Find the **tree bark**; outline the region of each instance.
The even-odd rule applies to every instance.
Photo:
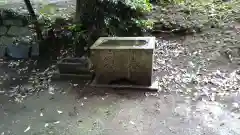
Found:
[[[42,32],[40,28],[39,24],[37,20],[37,17],[34,11],[31,3],[30,0],[24,0],[26,6],[31,18],[31,21],[33,21],[35,29],[37,36],[37,40],[41,41],[42,40],[43,40]]]
[[[81,0],[76,0],[76,10],[74,20],[76,22],[80,22],[81,18],[81,12],[82,14],[81,10],[82,4]]]

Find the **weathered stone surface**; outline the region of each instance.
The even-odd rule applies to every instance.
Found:
[[[6,29],[8,28],[4,26],[0,26],[0,35],[2,35],[6,34],[8,29]]]
[[[35,43],[33,44],[32,45],[31,52],[31,56],[39,56],[39,44]]]
[[[0,38],[0,45],[6,46],[9,45],[13,44],[14,40],[12,37],[2,36]]]
[[[112,39],[123,40],[145,40],[148,42],[145,44],[140,46],[136,46],[133,44],[124,45],[120,43],[105,45],[102,44],[104,40],[108,40],[112,38],[109,37],[107,38],[100,38],[96,42],[91,48],[91,54],[90,58],[92,62],[96,75],[96,79],[97,83],[102,84],[107,84],[112,81],[120,79],[127,79],[134,82],[138,85],[150,86],[152,82],[152,77],[153,57],[153,53],[155,46],[155,37],[131,37],[125,38],[127,37],[114,38]]]
[[[0,57],[4,57],[6,53],[6,46],[0,46]]]
[[[13,36],[20,36],[21,34],[21,28],[19,27],[13,26],[12,25],[9,29],[7,34]]]
[[[22,20],[18,19],[14,19],[16,20],[3,20],[3,24],[8,26],[12,25],[10,26],[22,26],[23,24]]]
[[[18,44],[20,45],[11,45],[7,46],[7,52],[8,56],[11,56],[13,58],[28,58],[29,56],[29,46],[22,44]]]
[[[15,37],[15,40],[17,43],[26,44],[30,45],[33,40],[31,36],[23,36],[19,37]]]
[[[23,27],[11,26],[9,29],[7,34],[11,36],[31,36],[32,34],[32,33],[27,27]]]
[[[58,63],[58,67],[60,74],[90,74],[90,66],[89,59],[86,57],[83,57],[79,58],[65,58],[59,61]]]
[[[33,43],[33,37],[35,36],[33,32],[32,32],[30,28],[28,28],[29,21],[27,17],[28,14],[25,15],[10,11],[2,11],[1,14],[2,20],[0,24],[0,47],[4,48],[8,48],[7,51],[8,55],[12,56],[13,57],[26,57],[26,53],[31,45],[33,46],[31,51],[31,55],[34,56],[38,56],[39,54],[39,47],[38,45]],[[1,53],[0,51],[0,55],[1,57]]]

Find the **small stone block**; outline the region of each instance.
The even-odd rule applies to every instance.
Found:
[[[6,53],[6,46],[0,46],[0,58],[4,57]]]
[[[36,43],[32,45],[31,50],[31,56],[39,56],[39,44]]]
[[[78,80],[80,79],[83,80],[81,79],[86,80],[91,80],[93,78],[93,74],[92,73],[86,74],[62,74],[58,71],[57,71],[53,74],[52,79],[57,80],[76,80],[74,79]]]
[[[0,38],[0,45],[7,46],[8,45],[12,45],[14,41],[14,39],[12,37],[2,36]]]
[[[9,26],[22,26],[23,24],[21,20],[19,19],[15,19],[17,20],[3,20],[3,24]]]
[[[6,29],[8,28],[4,26],[0,26],[0,35],[5,35],[6,34],[8,29]]]
[[[32,34],[30,30],[26,27],[23,27],[11,26],[9,29],[7,34],[11,36],[31,36]]]
[[[65,58],[59,61],[57,65],[58,65],[59,70],[61,74],[89,74],[90,72],[90,64],[88,58],[82,57],[80,58]]]

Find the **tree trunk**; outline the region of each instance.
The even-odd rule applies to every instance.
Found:
[[[74,21],[76,22],[80,22],[81,18],[81,12],[82,14],[81,9],[82,5],[81,0],[76,0],[76,9]]]
[[[37,17],[35,13],[31,4],[30,0],[24,0],[26,6],[31,18],[31,21],[33,21],[35,29],[37,36],[37,40],[41,41],[42,39],[43,41],[43,38],[41,30],[39,24],[37,20]]]

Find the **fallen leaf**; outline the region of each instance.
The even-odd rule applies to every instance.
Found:
[[[239,104],[237,103],[232,103],[232,106],[235,108],[239,108]]]
[[[49,126],[48,122],[47,124],[46,122],[44,126],[45,128]]]
[[[30,126],[29,126],[23,131],[26,132],[30,130]]]
[[[61,114],[63,113],[63,111],[57,110],[58,113]]]
[[[49,87],[49,94],[52,94],[53,96],[54,92],[54,88],[53,87]]]
[[[132,121],[130,121],[130,124],[134,125],[136,124]]]
[[[54,122],[54,124],[59,124],[60,122],[61,121],[58,121]]]

